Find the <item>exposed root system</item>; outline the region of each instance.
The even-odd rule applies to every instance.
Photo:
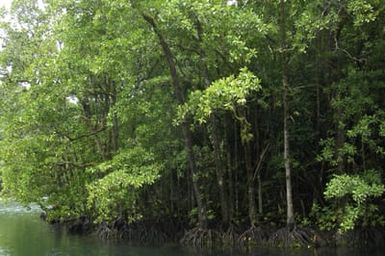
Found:
[[[221,239],[223,243],[224,244],[234,246],[232,245],[236,245],[239,240],[239,232],[236,227],[237,226],[231,225],[230,225],[226,231],[221,233]]]
[[[212,247],[217,243],[221,241],[221,237],[219,233],[217,231],[209,229],[204,229],[197,227],[188,231],[187,231],[181,240],[181,244],[198,248],[208,247]]]
[[[384,230],[375,228],[364,228],[360,229],[354,230],[343,234],[336,233],[336,241],[337,245],[344,245],[360,247],[373,246],[381,246],[384,244],[385,238],[385,234]]]
[[[265,229],[259,226],[253,226],[251,227],[243,233],[241,235],[238,240],[238,241],[241,246],[252,245],[261,245],[266,243],[268,239],[268,234]]]
[[[99,238],[106,240],[115,239],[117,236],[117,230],[112,229],[105,223],[101,223],[99,227],[96,232]]]
[[[107,240],[126,240],[134,244],[138,244],[142,245],[147,244],[162,244],[171,239],[165,234],[165,233],[153,226],[147,226],[139,224],[133,224],[131,225],[125,224],[117,226],[115,225],[108,225],[105,223],[99,226],[97,233],[99,238]]]
[[[270,236],[268,243],[273,246],[282,247],[316,247],[319,239],[315,233],[311,230],[305,229],[295,228],[291,230],[287,228],[280,229]]]

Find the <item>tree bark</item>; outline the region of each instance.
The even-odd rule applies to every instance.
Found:
[[[289,229],[293,228],[295,224],[294,215],[293,199],[292,195],[291,172],[290,154],[289,139],[289,116],[288,93],[289,89],[288,74],[288,63],[286,35],[287,30],[286,25],[286,0],[280,0],[280,23],[281,45],[281,61],[282,69],[283,103],[283,126],[284,140],[284,162],[286,182],[286,190],[287,212],[287,226]]]
[[[212,140],[214,149],[215,159],[216,172],[218,188],[219,188],[220,201],[222,221],[224,225],[227,225],[229,221],[228,206],[228,200],[225,188],[224,175],[225,168],[221,155],[220,140],[218,131],[219,129],[218,125],[218,121],[213,118],[212,119]]]
[[[253,180],[257,179],[258,189],[258,212],[261,216],[263,213],[263,200],[262,187],[261,172],[262,164],[264,160],[266,154],[270,146],[270,144],[267,144],[263,151],[259,154],[259,159],[253,175]]]
[[[225,226],[229,223],[228,204],[228,200],[224,182],[225,176],[225,166],[223,162],[221,146],[221,139],[220,128],[219,126],[220,122],[217,117],[212,115],[209,121],[209,125],[211,125],[211,130],[208,132],[211,133],[211,139],[213,146],[215,158],[215,165],[217,181],[219,191],[222,222]],[[197,32],[198,47],[199,47],[198,51],[200,59],[204,86],[205,89],[209,87],[211,83],[208,67],[206,61],[206,53],[203,47],[203,27],[197,15],[193,13],[195,27]]]
[[[289,228],[293,227],[295,223],[294,217],[293,200],[292,195],[291,172],[290,154],[289,141],[289,133],[288,120],[289,112],[288,101],[287,97],[289,85],[287,79],[286,73],[284,70],[283,75],[283,87],[284,87],[283,91],[284,125],[284,161],[286,181],[286,189],[287,211],[287,224]]]
[[[241,109],[237,115],[237,119],[240,124],[240,132],[241,142],[243,147],[246,173],[247,181],[248,207],[248,212],[250,223],[253,227],[258,223],[257,214],[257,209],[256,205],[254,180],[253,163],[252,156],[253,154],[251,146],[251,138],[245,138],[246,134],[242,134],[251,132],[250,125],[247,120],[247,112],[245,109]]]
[[[257,215],[257,211],[255,195],[255,191],[253,175],[253,169],[251,155],[251,151],[250,142],[246,142],[244,146],[245,157],[245,161],[247,178],[248,196],[249,212],[248,211],[250,223],[253,227],[254,226],[258,223]]]
[[[186,150],[187,152],[189,165],[190,173],[192,180],[193,189],[196,201],[197,201],[198,213],[199,227],[203,229],[207,229],[207,210],[206,205],[204,201],[203,194],[200,190],[196,164],[195,157],[193,150],[192,136],[191,131],[189,128],[189,124],[186,122],[182,125],[183,127],[183,132],[185,143]]]
[[[258,191],[258,212],[261,216],[263,213],[263,201],[262,186],[261,175],[259,174],[257,175]]]
[[[193,147],[192,136],[190,128],[190,121],[185,121],[182,125],[182,129],[186,151],[188,156],[188,160],[191,178],[198,209],[198,215],[199,227],[204,229],[207,228],[207,213],[206,204],[203,197],[203,194],[200,190],[199,183],[198,179],[199,179],[196,165],[195,156],[193,151]],[[171,50],[168,44],[162,34],[158,29],[157,25],[153,17],[143,12],[142,11],[142,16],[147,23],[151,26],[158,39],[164,55],[166,59],[170,72],[172,85],[179,105],[184,103],[184,96],[181,88],[179,76],[177,72],[176,64]]]

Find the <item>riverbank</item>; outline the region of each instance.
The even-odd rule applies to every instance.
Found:
[[[59,228],[64,228],[71,234],[90,236],[95,236],[102,240],[109,241],[124,241],[130,244],[137,245],[145,245],[180,244],[184,246],[198,248],[218,248],[233,247],[245,250],[256,247],[281,248],[306,248],[337,247],[342,246],[359,248],[368,247],[378,247],[385,244],[385,231],[380,228],[362,228],[343,233],[336,231],[323,231],[309,227],[296,226],[291,231],[284,227],[279,228],[275,226],[259,226],[249,227],[232,224],[227,229],[219,228],[203,229],[189,226],[187,222],[182,219],[168,218],[153,220],[145,220],[129,223],[122,219],[118,219],[109,223],[105,222],[96,224],[84,216],[77,219],[66,220],[61,222],[57,221],[49,222]]]

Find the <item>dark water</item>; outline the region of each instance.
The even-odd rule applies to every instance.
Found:
[[[132,247],[123,243],[107,243],[91,237],[77,236],[71,236],[56,230],[39,219],[39,210],[36,206],[29,209],[21,207],[17,204],[5,205],[0,202],[0,256],[41,256],[56,255],[60,256],[69,255],[111,256],[113,255],[142,256],[193,256],[197,255],[208,256],[275,256],[291,255],[302,256],[308,255],[315,256],[362,256],[366,255],[373,256],[385,255],[385,251],[379,250],[369,250],[359,251],[351,249],[325,249],[317,251],[286,251],[266,249],[261,249],[255,252],[243,253],[235,250],[221,251],[195,251],[175,246],[167,245],[160,248]]]

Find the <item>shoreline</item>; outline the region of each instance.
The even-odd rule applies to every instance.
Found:
[[[97,224],[93,223],[87,217],[83,217],[61,221],[55,220],[46,223],[56,226],[60,229],[64,229],[71,235],[94,236],[103,241],[120,241],[135,245],[156,246],[166,244],[172,244],[200,249],[213,248],[225,248],[232,247],[244,250],[249,250],[255,248],[283,248],[296,249],[325,248],[344,247],[363,248],[368,247],[373,248],[382,247],[385,243],[385,231],[380,227],[373,227],[356,229],[342,234],[337,231],[323,231],[308,227],[304,227],[296,226],[293,230],[289,230],[285,227],[260,226],[248,228],[231,225],[226,229],[220,228],[202,229],[182,224],[183,220],[173,220],[170,218],[166,221],[140,221],[129,224],[121,219],[118,219],[109,223],[105,222]]]

